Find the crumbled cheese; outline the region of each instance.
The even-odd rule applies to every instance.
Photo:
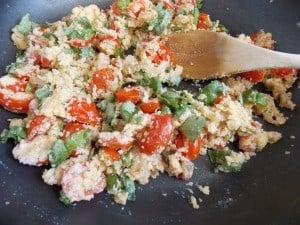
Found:
[[[193,196],[191,196],[189,200],[191,204],[194,209],[199,209],[199,204],[198,206],[197,199]]]
[[[210,194],[210,190],[209,186],[205,185],[206,186],[198,185],[197,186],[198,188],[200,192],[201,192],[206,195],[209,195]]]

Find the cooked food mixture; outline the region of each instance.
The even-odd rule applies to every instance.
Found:
[[[207,154],[216,171],[229,172],[239,171],[244,163],[269,143],[276,143],[281,137],[281,133],[264,130],[256,115],[260,115],[266,121],[275,125],[283,125],[287,119],[279,110],[276,105],[293,110],[295,106],[291,99],[289,89],[297,78],[297,71],[290,68],[262,70],[243,73],[223,80],[215,80],[205,83],[198,83],[200,89],[194,93],[178,88],[181,81],[182,67],[173,63],[173,54],[165,44],[166,35],[173,32],[184,32],[197,29],[218,32],[228,32],[226,28],[217,21],[212,21],[209,15],[201,11],[201,0],[118,0],[107,9],[101,9],[94,5],[75,7],[69,15],[53,23],[36,23],[31,21],[27,13],[12,30],[12,39],[19,51],[16,57],[16,61],[7,67],[7,73],[0,78],[0,104],[7,110],[17,113],[25,113],[26,117],[22,119],[10,119],[9,128],[2,131],[1,136],[2,143],[11,138],[16,144],[12,151],[13,157],[23,164],[45,167],[42,178],[46,184],[61,186],[60,200],[67,204],[78,201],[91,199],[97,194],[105,190],[112,195],[116,202],[122,204],[136,199],[135,188],[136,183],[144,185],[161,173],[167,173],[171,176],[186,180],[192,177],[195,159]],[[270,33],[261,30],[249,36],[239,35],[238,39],[267,48],[273,49],[275,44]],[[271,95],[257,91],[254,86],[258,83],[263,84]],[[237,149],[230,149],[229,143],[236,143]]]

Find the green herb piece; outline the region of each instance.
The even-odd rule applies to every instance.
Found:
[[[176,25],[173,26],[169,29],[172,29],[170,30],[174,32],[181,31],[182,31],[183,28]]]
[[[81,130],[72,134],[65,140],[64,144],[67,150],[70,152],[75,149],[78,148],[85,148],[89,145],[92,140],[91,134],[90,130],[86,129],[85,130]]]
[[[161,109],[161,114],[171,114],[172,113],[169,107],[165,105],[163,105]]]
[[[71,201],[62,190],[61,190],[59,194],[59,202],[60,200],[63,204],[67,205],[71,205]]]
[[[129,167],[131,165],[132,161],[132,157],[128,152],[127,154],[123,154],[121,157],[122,165],[125,167]]]
[[[96,51],[91,47],[83,47],[81,48],[80,49],[79,54],[81,58],[91,58],[95,56],[96,55]]]
[[[51,164],[52,167],[56,167],[59,165],[69,157],[70,151],[65,147],[64,143],[61,139],[57,139],[59,140],[56,140],[51,148],[49,155],[49,160]]]
[[[218,171],[227,172],[227,173],[232,172],[237,172],[241,170],[242,166],[246,161],[245,157],[244,157],[243,153],[240,152],[238,153],[228,149],[224,150],[208,150],[207,153],[210,161]],[[232,160],[228,160],[229,157]]]
[[[35,94],[39,102],[42,102],[45,98],[50,96],[51,94],[52,96],[53,90],[53,86],[48,84],[44,85],[44,86],[40,88],[35,91]]]
[[[158,15],[156,19],[152,22],[150,22],[150,24],[153,28],[155,32],[157,35],[161,34],[166,30],[172,19],[173,15],[172,11],[163,8],[163,4],[161,3],[159,3],[155,8],[156,11]]]
[[[130,101],[127,101],[123,103],[120,108],[120,114],[122,118],[123,119],[128,122],[137,111],[137,109],[135,105]]]
[[[242,104],[247,103],[254,104],[254,105],[258,104],[264,106],[268,105],[267,104],[267,100],[265,94],[261,93],[256,90],[250,89],[246,89],[242,94],[242,98],[240,100]]]
[[[222,32],[229,33],[229,31],[223,24],[219,24],[218,27],[219,31]]]
[[[124,57],[124,52],[121,48],[117,47],[116,46],[114,54],[116,58],[117,57],[122,57],[120,58]]]
[[[119,7],[123,12],[124,9],[125,11],[128,5],[131,1],[132,0],[118,0],[117,3]]]
[[[215,80],[211,82],[203,88],[201,89],[200,93],[200,97],[204,96],[204,98],[203,100],[206,105],[211,105],[213,104],[215,99],[220,96],[223,95],[228,92],[229,88],[223,83],[219,81]]]
[[[106,175],[107,187],[108,192],[113,193],[114,193],[120,189],[120,182],[117,174],[113,173],[111,173]]]
[[[44,37],[50,40],[54,40],[56,43],[58,40],[57,36],[53,33],[49,32],[45,32],[41,35]]]
[[[184,106],[180,108],[175,112],[175,116],[179,117],[185,113],[185,112],[190,111],[195,108],[191,105],[184,105]]]
[[[204,118],[200,116],[196,116],[192,115],[186,119],[179,129],[184,135],[192,141],[195,141],[199,136],[202,132],[202,128],[203,128],[205,124],[205,120]]]
[[[27,14],[22,17],[20,22],[18,26],[17,24],[17,28],[20,32],[21,33],[25,36],[27,36],[34,28],[38,26],[38,24],[34,22],[30,21],[30,16],[31,15]]]
[[[196,7],[200,10],[202,8],[203,4],[203,0],[196,0]]]
[[[180,107],[181,96],[180,93],[172,89],[170,89],[160,95],[159,97],[163,102],[165,104],[172,110],[175,111],[179,109]]]
[[[134,201],[136,200],[136,196],[135,191],[136,190],[134,181],[132,180],[127,176],[123,173],[122,173],[120,177],[121,179],[122,185],[123,183],[123,188],[128,194],[128,200],[130,201]]]
[[[18,67],[22,64],[18,62],[14,62],[9,65],[5,67],[7,68],[5,69],[6,73],[11,73],[18,68]]]
[[[0,137],[1,142],[4,143],[8,141],[8,139],[13,139],[15,143],[19,143],[19,142],[27,137],[27,134],[25,126],[14,126],[9,129],[5,129],[1,132]]]
[[[98,31],[91,23],[87,17],[79,17],[74,20],[75,23],[79,24],[82,28],[82,29],[72,26],[69,27],[65,32],[66,36],[67,36],[70,38],[76,38],[84,40],[88,40],[89,39]]]
[[[115,103],[108,102],[106,107],[105,114],[106,120],[108,124],[111,124],[112,121],[115,117],[115,107],[116,109]]]
[[[29,83],[28,82],[25,88],[25,93],[31,93],[33,88],[31,84]]]
[[[198,8],[196,6],[193,10],[192,14],[194,18],[193,21],[193,23],[197,25],[199,16],[200,13]]]
[[[161,81],[157,78],[155,77],[151,77],[149,81],[149,87],[153,89],[153,90],[156,95],[160,94],[162,89],[162,85]]]

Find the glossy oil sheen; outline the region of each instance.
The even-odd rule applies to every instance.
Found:
[[[195,163],[197,168],[191,181],[204,185],[209,184],[212,194],[206,196],[198,192],[195,186],[190,187],[194,192],[194,197],[203,199],[198,210],[192,208],[188,202],[189,192],[187,182],[163,175],[144,186],[139,185],[137,189],[137,199],[134,203],[129,202],[125,207],[114,204],[110,196],[105,193],[99,194],[90,202],[80,202],[73,206],[65,206],[57,200],[58,188],[49,186],[43,183],[41,177],[42,169],[22,165],[12,158],[11,152],[13,144],[0,144],[0,225],[7,225],[61,225],[113,225],[120,224],[141,225],[160,224],[185,225],[202,224],[213,225],[226,224],[233,225],[237,224],[256,225],[295,225],[300,224],[300,141],[299,112],[300,98],[298,84],[293,90],[294,99],[298,106],[293,112],[284,111],[289,118],[288,122],[283,127],[275,127],[266,125],[266,129],[271,129],[283,132],[284,136],[282,140],[276,144],[269,146],[246,164],[240,173],[234,174],[214,174],[206,157],[201,157]],[[261,28],[273,33],[279,50],[294,53],[300,53],[300,0],[205,0],[203,9],[210,14],[213,20],[219,19],[233,34],[254,32]],[[46,0],[0,0],[0,70],[3,75],[5,66],[14,60],[15,49],[9,39],[11,29],[25,13],[30,13],[33,20],[40,22],[57,20],[67,13],[75,6],[79,4],[87,5],[94,2],[108,8],[110,1]],[[0,114],[1,118],[0,125],[1,130],[7,126],[7,119],[16,116],[0,108]],[[191,88],[191,84],[187,82],[181,85],[186,88]],[[291,135],[297,136],[295,140],[289,139]],[[291,155],[285,155],[285,151],[290,151]]]

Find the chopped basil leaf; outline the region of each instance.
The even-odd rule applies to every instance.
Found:
[[[124,191],[128,193],[128,200],[131,201],[135,201],[136,197],[135,191],[136,189],[135,190],[135,185],[134,181],[129,178],[129,177],[122,173],[120,177],[121,179],[121,183],[122,181]]]
[[[208,150],[207,153],[210,161],[218,171],[227,172],[237,172],[241,170],[243,164],[246,160],[242,153],[240,152],[238,153],[228,149],[229,150],[222,149],[224,150]],[[228,158],[232,158],[229,161]]]
[[[267,104],[267,100],[265,94],[261,93],[256,90],[250,89],[246,89],[242,94],[242,98],[240,99],[242,104],[247,103],[254,104],[254,105],[258,104],[264,106],[268,105]]]
[[[70,151],[65,147],[64,142],[60,139],[59,139],[55,141],[50,151],[49,156],[49,160],[51,164],[52,167],[56,167],[59,165],[69,157]]]
[[[125,121],[129,121],[132,117],[137,111],[137,109],[135,105],[130,101],[127,101],[123,103],[120,108],[120,114],[123,120],[124,119]]]
[[[179,129],[184,135],[192,141],[195,141],[199,136],[200,135],[205,124],[205,120],[204,118],[200,116],[196,116],[192,115],[186,119]]]
[[[21,33],[26,36],[36,27],[39,25],[31,21],[30,20],[29,16],[31,15],[27,14],[23,16],[19,24],[18,26],[17,24],[17,28],[20,32]]]
[[[153,77],[151,77],[149,81],[149,87],[153,89],[154,92],[157,96],[160,92],[161,94],[162,85],[161,81],[157,78]]]
[[[67,205],[71,205],[71,201],[62,190],[61,190],[59,194],[59,202],[60,200],[63,204]]]
[[[155,8],[158,15],[156,19],[152,22],[150,22],[150,24],[153,28],[156,34],[158,35],[164,32],[169,24],[170,24],[171,20],[173,16],[173,15],[172,11],[163,8],[163,4],[161,3],[159,3]]]
[[[81,130],[72,134],[66,139],[64,144],[66,148],[69,152],[77,148],[85,148],[90,144],[91,140],[92,140],[90,131],[86,129],[85,130]]]
[[[219,81],[215,80],[213,81],[212,81],[207,85],[203,88],[201,89],[200,94],[199,96],[201,100],[203,100],[206,105],[212,105],[215,99],[220,96],[225,94],[229,89],[225,84]],[[201,98],[204,97],[203,99]]]
[[[19,143],[19,142],[27,137],[26,128],[23,126],[14,126],[9,129],[5,129],[1,132],[0,137],[1,142],[4,143],[8,141],[8,139],[13,139],[15,143]]]
[[[172,30],[170,31],[176,32],[177,31],[181,31],[183,28],[176,25],[172,26],[170,29]]]
[[[175,112],[175,116],[179,117],[185,113],[187,111],[189,111],[193,109],[194,107],[191,105],[186,105],[180,108]]]
[[[44,86],[40,88],[35,91],[35,94],[39,102],[42,102],[45,98],[50,96],[51,94],[52,96],[53,90],[53,86],[48,84],[44,85]]]

